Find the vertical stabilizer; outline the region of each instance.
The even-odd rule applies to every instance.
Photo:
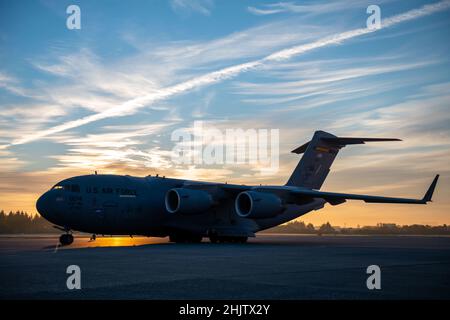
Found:
[[[340,149],[345,146],[351,144],[363,144],[366,142],[389,141],[400,141],[399,139],[383,138],[365,138],[343,137],[339,137],[323,131],[316,131],[312,139],[308,142],[292,151],[294,153],[299,154],[303,153],[303,156],[286,184],[294,186],[303,187],[310,189],[320,189],[328,174],[331,166]]]

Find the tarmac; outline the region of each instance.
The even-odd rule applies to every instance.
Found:
[[[430,236],[332,236],[259,234],[246,244],[213,244],[206,242],[199,244],[169,244],[167,238],[121,237],[105,237],[89,242],[89,237],[76,235],[75,243],[67,247],[57,247],[58,235],[35,236],[0,236],[0,299],[219,299],[229,300],[252,299],[418,299],[450,299],[450,237]],[[369,275],[366,271],[369,265],[380,266],[381,289],[368,290],[366,282]],[[66,283],[69,276],[66,272],[69,265],[79,265],[81,289],[68,289]]]

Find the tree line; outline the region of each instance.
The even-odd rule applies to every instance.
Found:
[[[437,226],[421,225],[417,224],[400,226],[395,224],[388,224],[380,223],[375,226],[367,226],[352,228],[354,227],[339,227],[333,226],[328,222],[318,227],[316,227],[310,223],[306,224],[300,221],[294,221],[267,230],[262,232],[271,233],[296,234],[331,234],[354,235],[435,235],[450,235],[450,226],[445,224]]]
[[[0,212],[0,234],[37,233],[59,233],[61,232],[54,228],[52,224],[39,215],[37,214],[33,216],[23,211],[19,211],[6,213],[2,210]]]
[[[444,225],[437,226],[421,225],[417,224],[400,226],[395,224],[385,224],[381,223],[376,226],[366,226],[354,228],[350,227],[339,227],[333,226],[328,222],[317,227],[310,223],[306,224],[301,221],[293,221],[264,231],[262,232],[269,233],[298,234],[337,234],[350,235],[354,234],[373,235],[387,234],[410,235],[450,235],[450,226]],[[60,233],[60,231],[54,228],[53,225],[38,214],[34,215],[29,214],[23,211],[19,211],[6,213],[2,209],[0,212],[0,234],[19,234],[48,233]]]

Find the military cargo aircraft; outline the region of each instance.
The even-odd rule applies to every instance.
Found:
[[[60,238],[61,245],[70,245],[73,241],[73,230],[94,234],[121,235],[139,235],[157,237],[169,237],[170,242],[201,242],[205,236],[212,242],[245,242],[257,232],[287,222],[311,211],[323,208],[326,203],[335,206],[350,200],[360,200],[371,203],[425,204],[431,200],[439,175],[435,177],[422,199],[399,198],[320,191],[332,164],[340,149],[348,145],[385,141],[401,141],[398,139],[339,137],[323,131],[316,131],[311,140],[291,152],[303,156],[285,185],[275,186],[256,186],[174,179],[158,176],[136,177],[131,176],[94,174],[69,178],[58,183],[40,197],[37,202],[37,209],[42,216],[64,232]]]

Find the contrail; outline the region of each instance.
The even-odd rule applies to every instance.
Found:
[[[61,132],[103,119],[131,114],[137,110],[155,102],[163,100],[175,95],[186,92],[192,89],[219,82],[233,77],[241,73],[254,69],[263,65],[268,62],[286,60],[301,54],[318,48],[341,43],[344,41],[396,25],[400,23],[408,21],[432,14],[450,8],[450,1],[447,0],[436,3],[423,6],[382,20],[380,28],[361,28],[352,30],[326,37],[310,43],[296,46],[276,52],[258,60],[253,61],[225,68],[199,76],[178,84],[164,88],[150,94],[138,97],[110,109],[75,120],[67,122],[49,129],[38,132],[32,135],[15,140],[9,144],[0,146],[0,149],[33,141]]]

